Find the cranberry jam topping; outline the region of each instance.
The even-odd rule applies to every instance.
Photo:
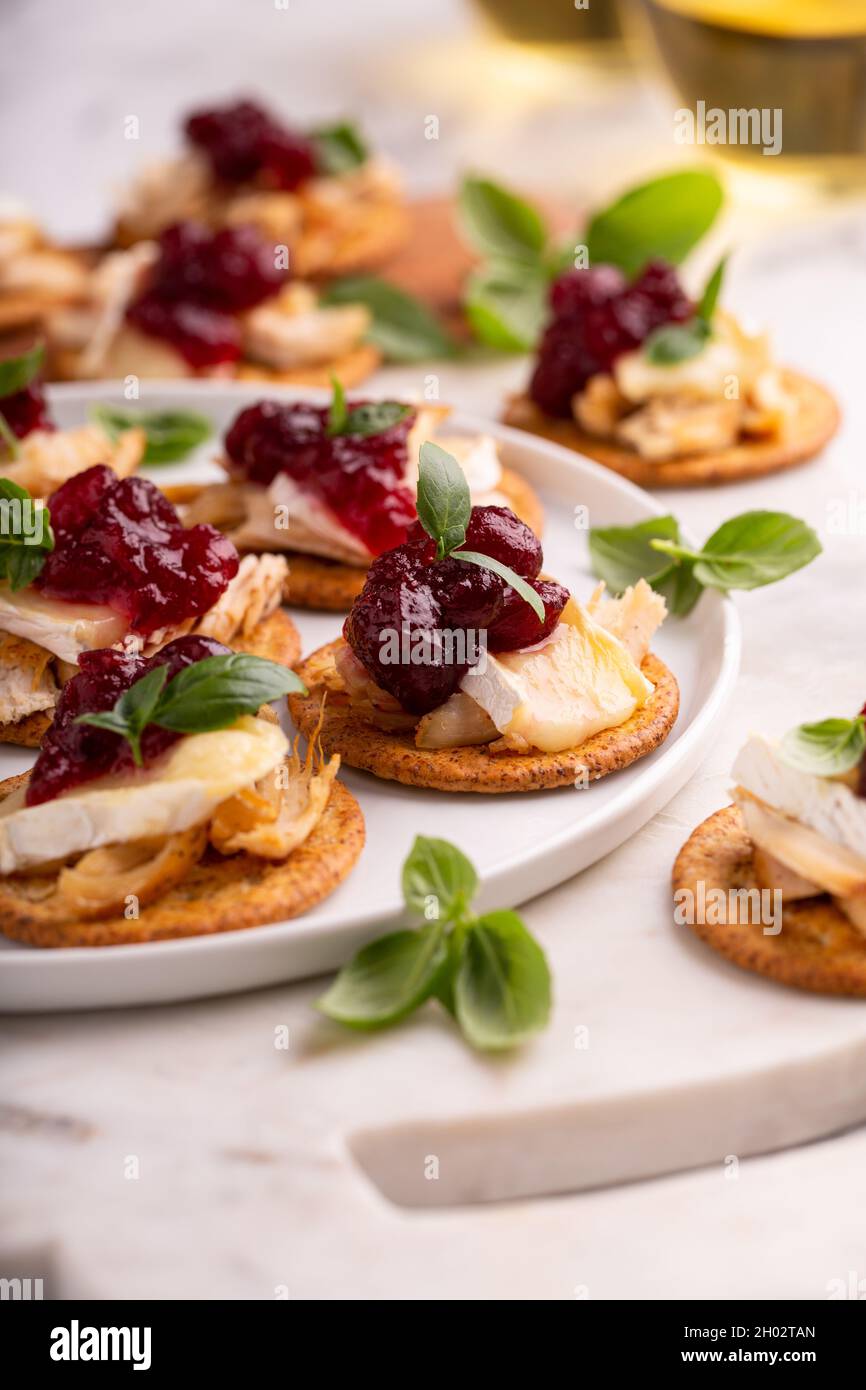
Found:
[[[59,698],[53,723],[43,741],[41,752],[31,773],[26,796],[26,805],[39,805],[84,783],[112,775],[128,773],[135,769],[130,743],[120,735],[96,727],[75,722],[80,715],[109,711],[127,689],[157,666],[167,666],[169,680],[181,670],[205,658],[226,653],[227,648],[210,638],[187,636],[173,641],[150,659],[106,649],[81,653],[79,673],[65,684]],[[184,735],[150,725],[144,730],[141,741],[143,764],[145,769]]]
[[[227,183],[241,183],[256,180],[274,189],[293,190],[316,173],[314,146],[305,137],[289,129],[258,105],[249,101],[240,101],[224,107],[207,109],[193,114],[185,122],[185,133],[189,141],[206,155],[216,178]]]
[[[544,333],[529,390],[532,400],[548,415],[570,418],[572,396],[581,391],[592,375],[609,372],[618,356],[639,347],[653,330],[665,323],[686,321],[694,314],[694,306],[680,286],[675,269],[662,260],[649,261],[639,277],[629,284],[618,269],[607,265],[568,271],[553,283],[550,295],[552,317]]]
[[[132,632],[144,635],[207,612],[218,600],[238,570],[239,560],[233,544],[210,524],[184,528],[173,506],[152,483],[138,476],[119,480],[109,467],[99,464],[69,479],[51,498],[50,511],[55,544],[33,586],[50,599],[108,606],[128,620]]]
[[[42,384],[39,379],[34,379],[23,389],[0,399],[0,411],[9,427],[17,438],[22,438],[35,430],[53,431],[56,427],[50,416],[48,404],[45,399]]]
[[[414,412],[379,433],[370,435],[342,434],[330,437],[327,432],[329,409],[302,403],[285,404],[264,400],[242,411],[226,434],[225,448],[234,470],[253,483],[268,486],[281,471],[326,506],[349,532],[361,541],[371,555],[377,556],[403,542],[416,514],[413,492],[403,484],[409,461],[409,435],[416,418]],[[353,408],[363,402],[352,401]]]
[[[202,224],[186,221],[169,226],[159,238],[159,256],[144,290],[127,308],[127,320],[142,332],[168,341],[196,370],[237,360],[241,350],[241,329],[233,315],[244,312],[279,292],[289,272],[277,267],[274,249],[252,225],[230,226],[214,232]]]
[[[344,626],[344,637],[375,683],[395,697],[407,712],[422,715],[440,705],[457,689],[471,662],[455,662],[453,655],[471,654],[475,646],[485,639],[490,652],[514,650],[534,644],[553,632],[570,594],[556,582],[537,579],[542,563],[542,548],[535,534],[506,507],[473,507],[464,547],[498,560],[526,579],[540,596],[546,613],[543,624],[529,605],[494,572],[450,556],[437,561],[435,544],[416,522],[404,544],[376,559]],[[425,660],[394,660],[393,632],[409,652],[420,650],[426,632]],[[476,640],[450,646],[441,633],[474,632]]]

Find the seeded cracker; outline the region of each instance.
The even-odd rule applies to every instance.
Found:
[[[762,923],[688,923],[693,933],[733,964],[789,986],[817,993],[866,997],[866,939],[825,896],[793,901],[783,907],[781,932],[765,935]],[[732,890],[759,887],[753,865],[753,847],[737,807],[730,806],[715,813],[696,828],[679,853],[672,872],[673,891],[686,890],[697,898],[699,882],[704,885],[704,897],[711,889]]]

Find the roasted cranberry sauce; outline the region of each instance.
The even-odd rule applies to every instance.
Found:
[[[409,433],[415,421],[414,413],[376,435],[327,435],[328,409],[303,403],[289,404],[263,401],[242,411],[226,434],[225,448],[234,470],[253,482],[267,486],[282,471],[333,512],[340,522],[376,556],[402,543],[415,516],[414,494],[403,482],[407,470]]]
[[[224,107],[208,109],[192,114],[185,123],[185,132],[189,141],[206,155],[216,178],[229,183],[241,183],[256,180],[268,187],[290,191],[316,173],[315,153],[312,143],[303,136],[288,129],[268,112],[251,101],[240,101]]]
[[[99,464],[71,478],[51,497],[50,510],[55,546],[34,584],[47,598],[109,606],[128,620],[131,631],[144,635],[207,612],[217,601],[238,570],[239,560],[234,545],[210,524],[184,528],[174,508],[154,484],[138,476],[119,480],[109,467]]]
[[[368,578],[345,623],[344,637],[373,680],[397,699],[406,711],[421,715],[441,704],[455,691],[471,663],[453,661],[454,648],[435,640],[435,635],[469,629],[485,636],[490,652],[513,650],[536,643],[552,632],[570,595],[558,582],[537,579],[543,561],[541,545],[534,533],[507,508],[489,506],[473,508],[463,548],[496,558],[528,581],[544,601],[545,619],[542,624],[531,607],[494,572],[451,556],[437,562],[435,544],[416,521],[405,544],[381,556],[371,567]],[[405,641],[408,654],[427,632],[433,636],[426,646],[428,659],[393,661],[390,633]]]
[[[22,438],[35,430],[53,431],[56,427],[50,416],[41,381],[37,377],[21,390],[13,394],[0,398],[0,412],[11,430],[17,438]]]
[[[59,698],[53,724],[46,735],[28,783],[26,801],[29,806],[43,803],[86,782],[135,769],[131,746],[124,738],[107,730],[75,722],[80,715],[109,711],[128,688],[157,666],[167,666],[169,680],[181,670],[205,658],[226,653],[227,648],[210,638],[187,636],[173,641],[150,659],[105,649],[81,653],[80,672],[64,685]],[[141,749],[145,769],[183,735],[151,725],[142,734]]]
[[[617,357],[638,347],[654,329],[668,322],[681,322],[693,316],[694,306],[680,286],[675,270],[664,261],[650,261],[639,276],[629,284],[618,269],[607,265],[566,272],[553,283],[550,295],[551,318],[542,338],[529,390],[533,401],[550,416],[571,417],[571,397],[581,391],[592,375],[609,372]]]
[[[214,232],[202,224],[186,220],[167,228],[159,239],[159,255],[144,290],[127,308],[127,320],[142,332],[168,341],[192,367],[199,369],[237,360],[241,350],[241,328],[234,315],[249,309],[277,293],[286,280],[288,271],[277,267],[274,247],[268,244],[254,226],[242,224]]]

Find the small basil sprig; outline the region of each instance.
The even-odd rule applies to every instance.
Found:
[[[146,445],[143,464],[158,465],[181,461],[211,436],[213,429],[212,422],[201,414],[184,410],[144,411],[97,405],[91,409],[91,416],[113,440],[126,430],[142,428],[146,436]]]
[[[427,920],[424,926],[390,933],[367,945],[340,971],[330,988],[317,1002],[317,1007],[331,1019],[359,1030],[372,1030],[394,1024],[434,997],[453,1015],[467,1042],[481,1050],[501,1050],[520,1043],[547,1025],[551,999],[550,973],[544,953],[516,912],[499,910],[476,918],[469,910],[479,883],[473,865],[456,847],[444,840],[417,836],[403,867],[402,884],[407,908]]]
[[[169,681],[166,666],[156,666],[121,695],[112,710],[79,716],[75,723],[90,725],[118,734],[130,744],[136,766],[142,766],[141,738],[145,729],[152,725],[183,734],[196,734],[226,728],[243,715],[254,714],[264,705],[287,693],[306,693],[306,688],[294,672],[277,663],[248,654],[232,652],[209,657],[184,668]]]
[[[369,157],[369,150],[358,128],[347,120],[327,127],[320,127],[309,133],[313,144],[318,172],[333,176],[343,174],[362,165]]]
[[[556,245],[539,209],[489,179],[472,176],[464,180],[458,199],[458,221],[465,239],[481,258],[481,265],[466,279],[462,307],[477,339],[499,351],[525,352],[533,349],[547,315],[547,299],[550,281],[574,264],[574,250]],[[677,171],[633,188],[591,217],[583,239],[590,264],[613,264],[632,277],[654,256],[678,265],[712,225],[722,204],[722,188],[714,174],[700,169]]]
[[[322,291],[319,302],[325,306],[360,304],[367,308],[372,319],[366,334],[366,340],[380,349],[387,360],[394,362],[407,362],[453,358],[458,352],[458,346],[434,316],[422,303],[394,285],[372,276],[351,276],[334,282]]]
[[[350,407],[346,401],[344,388],[339,380],[332,375],[333,398],[329,410],[326,431],[329,437],[348,435],[367,437],[381,433],[413,414],[412,407],[396,401],[376,401]]]
[[[13,592],[29,586],[42,570],[48,554],[52,552],[55,544],[48,508],[41,500],[33,499],[26,489],[6,478],[0,478],[0,579],[7,581]],[[25,517],[30,519],[31,524],[25,521]]]
[[[28,350],[18,355],[0,360],[0,399],[13,395],[25,389],[39,373],[44,363],[44,343],[38,342]]]
[[[722,590],[749,590],[776,582],[811,562],[823,549],[814,531],[804,522],[783,512],[749,511],[724,522],[697,551],[682,544],[678,521],[671,515],[650,519],[631,527],[592,528],[589,534],[589,550],[594,573],[617,595],[642,577],[666,598],[671,613],[686,617],[706,587]]]
[[[494,558],[478,552],[459,549],[465,541],[472,509],[470,489],[457,459],[430,440],[421,445],[419,456],[419,475],[416,505],[419,519],[424,529],[437,544],[437,558],[441,560],[448,556],[495,572],[530,605],[541,623],[546,618],[542,600],[529,583],[511,569]]]
[[[712,335],[712,319],[720,292],[727,260],[725,255],[719,262],[709,278],[696,308],[695,316],[683,324],[664,324],[650,334],[643,345],[643,352],[648,361],[655,365],[669,366],[689,359],[700,353]]]
[[[786,733],[780,743],[780,752],[783,760],[795,769],[815,775],[829,777],[844,774],[858,765],[866,752],[866,720],[862,713],[851,719],[831,718],[815,723],[801,725]]]

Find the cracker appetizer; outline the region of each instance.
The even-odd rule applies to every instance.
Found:
[[[321,725],[322,747],[353,766],[411,785],[446,791],[502,792],[579,785],[626,766],[655,749],[669,734],[679,708],[675,677],[648,647],[666,612],[664,599],[642,581],[618,599],[605,599],[602,584],[585,607],[560,584],[542,574],[542,546],[530,528],[505,506],[472,506],[469,488],[454,457],[429,441],[422,446],[417,505],[419,517],[405,542],[376,559],[344,625],[343,638],[318,650],[298,667],[309,693],[289,699],[293,717],[305,734]]]
[[[57,428],[44,395],[41,373],[43,358],[43,346],[38,345],[17,357],[0,360],[0,465],[4,477],[26,490],[32,498],[47,498],[73,476],[97,464],[105,464],[120,478],[127,477],[137,469],[144,455],[146,442],[144,430],[132,428],[121,435],[111,434],[97,421],[66,431]]]
[[[360,132],[348,122],[304,133],[288,128],[276,115],[248,100],[191,113],[182,126],[187,149],[178,157],[147,168],[124,194],[115,233],[118,244],[125,246],[159,236],[170,224],[187,219],[201,220],[216,228],[244,223],[256,226],[270,243],[288,246],[293,270],[300,276],[334,276],[371,268],[402,246],[407,234],[407,219],[398,175],[391,165],[370,153]]]
[[[300,651],[297,630],[280,606],[286,571],[285,559],[276,556],[240,557],[232,543],[212,526],[184,528],[174,508],[152,482],[137,476],[119,480],[106,465],[97,465],[71,478],[51,497],[48,508],[37,507],[23,490],[0,479],[5,519],[17,505],[22,526],[17,537],[0,544],[0,741],[38,747],[52,717],[61,687],[75,672],[83,653],[109,647],[128,655],[150,657],[182,634],[207,637],[290,666]]]
[[[46,312],[79,299],[86,291],[91,257],[79,252],[52,246],[34,221],[24,213],[0,218],[0,331],[4,332],[39,324]]]
[[[553,282],[549,300],[551,315],[543,335],[527,393],[512,397],[504,414],[507,422],[578,450],[644,487],[683,486],[730,482],[763,475],[801,463],[818,453],[837,430],[840,412],[832,395],[809,377],[774,364],[767,335],[747,333],[732,315],[716,308],[724,264],[717,268],[698,304],[684,292],[673,265],[653,259],[630,281],[617,267],[602,264],[566,272]]]
[[[326,384],[332,371],[351,384],[362,379],[379,364],[379,352],[364,340],[372,318],[363,304],[320,305],[318,294],[309,284],[289,278],[285,247],[250,223],[237,223],[215,230],[200,222],[182,221],[165,228],[157,241],[145,241],[103,257],[93,270],[78,301],[46,317],[52,375],[68,379],[138,376],[143,378],[230,377],[317,386]]]
[[[866,997],[866,737],[863,712],[853,719],[833,718],[793,729],[778,743],[757,735],[748,741],[734,762],[733,804],[709,817],[693,833],[678,856],[672,875],[679,920],[690,924],[697,935],[733,963],[788,985],[820,993]]]
[[[335,781],[340,759],[324,762],[313,742],[303,763],[288,742],[267,702],[300,685],[291,670],[254,656],[232,653],[211,638],[188,635],[174,640],[150,658],[113,649],[83,652],[80,672],[66,683],[33,771],[0,783],[0,922],[5,935],[36,946],[97,946],[136,943],[244,928],[297,916],[331,893],[352,868],[364,844],[364,819],[352,795]]]
[[[417,407],[394,401],[347,401],[338,382],[331,407],[263,400],[241,412],[226,434],[223,464],[230,478],[226,485],[183,487],[170,490],[188,521],[208,521],[225,529],[240,551],[284,552],[289,560],[288,602],[306,607],[346,611],[360,592],[374,559],[404,542],[416,516],[415,503],[419,450],[449,411],[439,407]],[[530,486],[500,463],[494,438],[457,436],[442,440],[461,459],[475,503],[508,505],[539,532],[542,525],[542,509]]]

